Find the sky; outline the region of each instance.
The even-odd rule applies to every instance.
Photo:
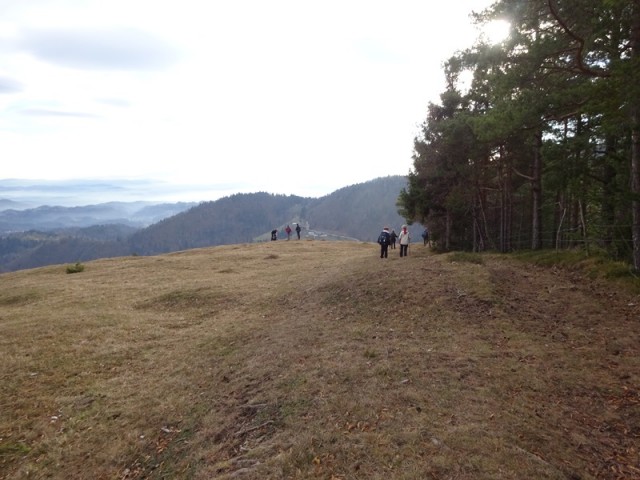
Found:
[[[438,102],[444,87],[442,63],[458,50],[471,46],[479,34],[468,13],[484,9],[492,0],[456,0],[445,2],[418,0],[379,1],[375,0],[170,0],[0,0],[0,179],[68,180],[73,179],[125,179],[157,182],[159,197],[164,188],[166,200],[210,201],[232,193],[261,191],[319,197],[343,187],[390,175],[406,175],[412,167],[413,140],[426,116],[428,102]]]

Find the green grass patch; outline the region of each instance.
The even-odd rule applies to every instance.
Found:
[[[591,279],[607,279],[619,282],[633,291],[640,292],[640,276],[633,272],[631,266],[623,262],[611,260],[605,253],[597,252],[589,254],[582,250],[536,250],[511,253],[512,258],[545,267],[558,267],[580,273]]]
[[[192,289],[174,290],[145,301],[137,302],[136,308],[144,309],[147,308],[168,310],[166,309],[182,310],[188,308],[214,308],[231,301],[229,295],[222,292],[214,291],[207,288],[196,288]]]
[[[40,295],[34,292],[26,292],[21,294],[13,295],[8,295],[0,294],[0,305],[5,306],[9,306],[26,305],[39,299]]]
[[[9,442],[0,444],[0,457],[9,456],[18,456],[23,455],[29,453],[31,449],[26,445],[22,443]]]
[[[454,252],[448,255],[448,259],[450,262],[467,263],[471,263],[481,265],[485,262],[484,261],[480,253],[465,252]]]

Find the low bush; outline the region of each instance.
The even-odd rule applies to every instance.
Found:
[[[77,273],[84,271],[84,265],[78,262],[74,264],[76,265],[71,265],[67,266],[66,270],[66,274]]]

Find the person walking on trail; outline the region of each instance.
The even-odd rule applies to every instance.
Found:
[[[427,246],[429,243],[429,233],[427,227],[425,227],[424,230],[421,235],[423,239],[424,243],[424,246]]]
[[[400,257],[406,257],[408,254],[408,248],[410,241],[410,236],[407,227],[407,225],[403,225],[401,232],[398,238],[400,246]]]
[[[398,236],[394,229],[392,229],[390,235],[390,247],[393,249],[397,248],[396,247],[396,241],[398,237]]]
[[[384,227],[378,238],[378,242],[381,248],[380,254],[380,258],[388,258],[388,249],[390,242],[390,235],[388,227]]]
[[[277,229],[273,229],[271,232],[271,241],[276,241],[277,239]]]
[[[290,237],[292,230],[288,224],[285,229],[285,231],[287,235],[287,240],[290,240]]]
[[[299,222],[296,226],[295,231],[296,231],[298,240],[300,240],[301,228]]]

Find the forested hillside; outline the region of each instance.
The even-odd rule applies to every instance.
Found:
[[[496,1],[480,20],[507,19],[511,22],[511,36],[498,45],[481,41],[447,61],[445,72],[448,88],[441,95],[441,104],[431,104],[420,135],[415,140],[414,168],[409,177],[409,188],[401,195],[405,216],[429,222],[433,236],[446,248],[508,251],[516,249],[565,248],[605,249],[615,258],[630,261],[637,271],[640,267],[640,5],[637,1],[563,0],[535,0],[519,1]]]
[[[397,212],[396,204],[399,193],[407,184],[404,176],[390,176],[343,188],[319,199],[263,193],[238,194],[212,202],[206,202],[178,215],[166,219],[132,235],[130,242],[132,251],[146,255],[206,246],[251,242],[267,239],[267,234],[273,229],[279,229],[281,239],[287,224],[302,223],[304,237],[310,229],[364,241],[374,241],[385,224],[397,229],[405,221]],[[413,230],[416,238],[421,227],[417,226]]]
[[[149,255],[209,246],[252,242],[268,240],[270,230],[278,229],[282,238],[287,224],[300,223],[303,227],[302,238],[346,238],[374,242],[383,225],[398,229],[404,220],[397,212],[396,202],[400,191],[407,185],[405,176],[390,176],[347,187],[317,199],[264,193],[238,194],[210,202],[205,202],[162,220],[144,229],[138,229],[124,225],[100,224],[82,228],[67,228],[44,232],[33,230],[8,234],[0,237],[0,270],[9,271],[58,263],[65,263],[128,255]],[[73,216],[63,206],[55,209],[67,220]],[[415,225],[411,230],[414,238],[418,239],[421,226]],[[28,222],[32,221],[33,212],[27,211]],[[103,211],[96,205],[95,211]]]
[[[85,237],[67,236],[62,236],[54,234],[40,234],[32,231],[30,238],[21,242],[19,248],[15,249],[13,253],[5,254],[0,257],[4,271],[13,271],[52,264],[73,263],[90,260],[128,255],[130,250],[126,242],[120,241],[103,241]],[[6,248],[7,239],[0,239],[0,245]]]
[[[398,213],[396,204],[399,193],[408,184],[405,176],[391,176],[340,189],[330,195],[321,198],[314,202],[308,210],[307,218],[310,225],[319,225],[324,230],[332,232],[340,232],[348,236],[362,240],[375,241],[382,227],[389,226],[399,232],[399,228],[405,221]],[[415,237],[419,234],[420,227],[415,227],[413,231]]]
[[[303,209],[312,200],[295,196],[275,195],[263,192],[250,194],[238,194],[223,198],[214,202],[205,202],[185,212],[166,219],[136,233],[129,239],[132,251],[146,255],[214,245],[252,242],[255,237],[279,227],[285,222],[299,221]]]

